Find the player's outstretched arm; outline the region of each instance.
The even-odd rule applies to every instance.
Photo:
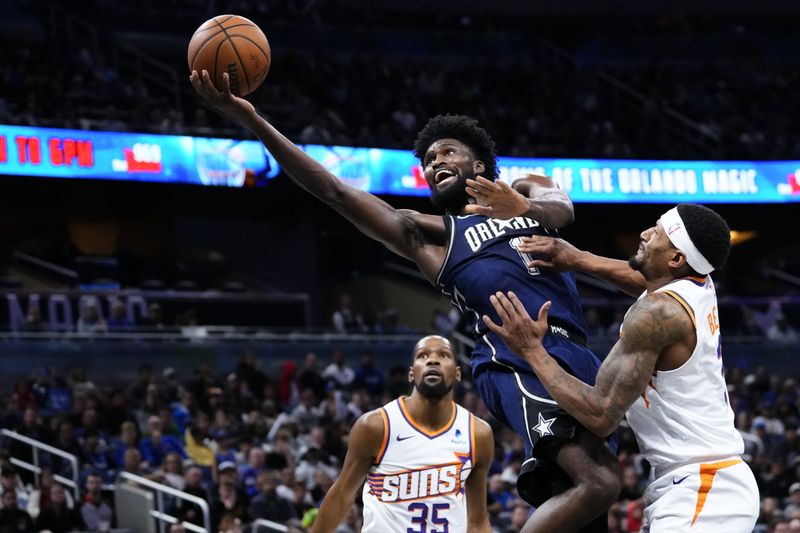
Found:
[[[577,248],[563,239],[541,236],[522,237],[517,249],[521,252],[533,254],[548,259],[536,259],[528,265],[532,267],[549,268],[559,271],[579,271],[592,275],[610,283],[622,291],[634,296],[639,296],[645,289],[645,279],[639,272],[632,269],[627,261],[620,260],[599,256]]]
[[[491,330],[501,337],[508,347],[529,363],[544,386],[556,402],[585,427],[602,438],[612,433],[628,409],[644,392],[653,373],[659,356],[664,349],[683,340],[694,333],[694,327],[687,313],[679,303],[668,295],[656,293],[639,300],[627,313],[622,328],[624,334],[613,348],[600,367],[593,387],[569,374],[542,347],[541,341],[547,330],[547,312],[551,302],[546,302],[539,311],[538,319],[534,320],[529,316],[521,301],[510,291],[507,296],[499,292],[491,297],[491,301],[502,322],[502,326],[494,323],[487,315],[482,319]]]
[[[445,231],[442,218],[426,215],[407,210],[398,210],[371,194],[349,186],[296,146],[259,115],[249,102],[231,94],[228,73],[223,74],[223,91],[216,90],[207,71],[200,73],[194,71],[189,79],[196,91],[219,112],[227,115],[252,131],[276,159],[293,181],[344,216],[366,235],[382,243],[396,253],[417,263],[429,279],[435,280],[444,257]]]
[[[477,202],[465,208],[467,213],[476,213],[500,219],[508,219],[518,216],[527,216],[538,221],[547,228],[558,228],[566,226],[574,222],[574,211],[572,202],[568,194],[559,188],[553,180],[546,176],[530,174],[525,177],[515,180],[511,186],[499,180],[493,182],[480,176],[473,180],[467,179],[467,192]]]
[[[340,475],[327,493],[309,533],[330,533],[336,530],[353,504],[356,493],[363,483],[380,450],[385,430],[382,417],[378,411],[371,411],[361,416],[356,422],[351,430],[348,445],[348,449]]]
[[[494,442],[493,433],[489,425],[478,417],[474,417],[475,429],[475,463],[465,485],[467,504],[467,517],[468,523],[467,532],[488,533],[492,532],[487,509],[487,483],[488,471],[494,456]]]

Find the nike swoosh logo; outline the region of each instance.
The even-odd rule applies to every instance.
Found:
[[[397,435],[396,439],[398,442],[406,440],[414,437],[414,435],[409,436],[400,438],[402,437],[399,435]]]
[[[689,477],[689,475],[687,475],[682,478],[676,481],[673,477],[673,479],[672,483],[675,485],[682,483],[683,481]]]

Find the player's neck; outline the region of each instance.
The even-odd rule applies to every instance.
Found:
[[[679,278],[674,277],[671,273],[666,273],[660,276],[656,276],[651,279],[646,279],[646,283],[645,283],[648,293],[652,293],[672,282]]]
[[[452,394],[448,394],[439,400],[431,400],[414,390],[411,395],[405,398],[404,403],[414,421],[425,429],[430,431],[434,431],[440,429],[450,421],[453,415],[455,409]]]

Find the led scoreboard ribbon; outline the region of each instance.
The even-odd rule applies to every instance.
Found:
[[[262,183],[280,173],[277,163],[258,141],[129,133],[103,132],[0,125],[0,175],[147,181],[240,187]],[[800,202],[800,161],[679,161],[514,158],[500,157],[501,179],[511,181],[528,173],[545,174],[553,177],[575,202],[608,203],[674,203],[687,201],[705,203],[759,203]],[[330,171],[354,186],[378,194],[425,196],[429,193],[418,162],[408,150],[307,145],[300,147]]]

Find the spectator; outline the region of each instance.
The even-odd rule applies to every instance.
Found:
[[[288,360],[283,363],[281,374],[279,381],[279,398],[281,405],[285,408],[294,407],[299,400],[299,390],[296,378],[296,372],[297,366],[294,361]]]
[[[294,409],[291,414],[292,418],[298,425],[300,432],[307,433],[313,427],[317,425],[321,414],[316,404],[318,401],[314,392],[312,389],[307,388],[302,391],[299,404]]]
[[[14,532],[26,533],[34,531],[34,524],[28,513],[18,507],[16,491],[8,490],[3,492],[1,499],[2,503],[2,509],[0,509],[0,533],[16,533]]]
[[[162,330],[164,327],[161,305],[157,302],[151,302],[148,307],[148,313],[142,320],[142,325],[149,329],[156,330]]]
[[[242,499],[233,483],[226,482],[219,485],[216,498],[210,507],[211,520],[212,528],[218,529],[223,517],[226,515],[236,518],[243,522],[248,522],[247,508],[248,502]]]
[[[127,316],[127,310],[125,304],[119,300],[114,300],[111,306],[111,311],[110,316],[107,322],[107,327],[109,331],[128,331],[133,330],[135,325],[132,319]]]
[[[95,473],[91,473],[86,477],[84,497],[80,509],[81,517],[85,526],[88,531],[109,531],[113,518],[112,504],[102,495],[102,479],[100,475]]]
[[[296,468],[295,478],[303,482],[306,486],[311,487],[315,484],[317,473],[322,473],[329,478],[336,479],[338,472],[336,468],[327,464],[323,459],[323,455],[317,446],[312,446],[306,450]]]
[[[41,468],[39,475],[39,487],[31,491],[29,500],[27,510],[32,519],[36,520],[42,508],[46,506],[50,500],[50,488],[55,484],[52,469],[45,466]],[[74,508],[75,504],[74,500],[70,492],[64,492],[68,508]]]
[[[626,466],[623,471],[623,484],[618,500],[630,501],[639,499],[642,496],[643,492],[641,485],[641,481],[633,466]]]
[[[355,377],[355,372],[346,364],[344,352],[340,349],[335,349],[332,354],[332,362],[327,366],[323,372],[322,377],[330,383],[337,389],[348,390],[353,382]]]
[[[139,448],[143,461],[150,466],[156,466],[161,465],[168,454],[173,453],[177,453],[182,459],[187,457],[182,444],[179,440],[174,437],[162,434],[159,428],[153,430],[149,437],[142,440]],[[154,417],[159,420],[158,417]]]
[[[160,469],[150,474],[148,477],[153,480],[164,484],[177,490],[183,491],[186,485],[186,480],[184,474],[182,457],[177,452],[170,452],[165,455]]]
[[[66,493],[63,487],[55,482],[50,488],[50,498],[48,503],[41,508],[41,512],[36,520],[36,527],[40,530],[48,530],[54,533],[61,533],[83,529],[84,525],[80,513],[70,505],[66,497]]]
[[[777,316],[774,324],[773,324],[767,329],[766,334],[767,338],[774,341],[797,342],[799,337],[797,330],[788,323],[786,317],[782,313]]]
[[[262,518],[280,523],[284,523],[290,519],[299,517],[295,512],[292,502],[281,497],[276,492],[279,482],[277,476],[270,472],[264,471],[258,475],[257,484],[258,490],[252,500],[248,509],[248,513],[251,518]]]
[[[784,510],[784,515],[788,521],[793,518],[796,518],[796,513],[800,512],[800,482],[793,482],[788,491],[789,496],[786,500]]]
[[[356,313],[352,307],[352,299],[349,294],[345,293],[340,296],[339,302],[339,306],[334,312],[332,316],[332,322],[335,332],[342,334],[355,333],[359,333],[363,331],[363,322],[361,316]]]
[[[247,453],[247,463],[239,468],[239,478],[241,481],[248,497],[252,497],[258,492],[257,479],[259,474],[264,470],[265,462],[265,455],[264,450],[257,446],[252,446]]]
[[[28,307],[25,323],[23,327],[23,332],[33,332],[33,333],[49,331],[50,328],[48,322],[44,321],[41,316],[41,311],[38,302],[31,302]]]
[[[182,490],[188,494],[195,496],[209,502],[209,494],[203,482],[203,473],[201,469],[195,466],[191,466],[186,469],[184,477],[184,487]],[[176,513],[179,518],[193,524],[202,524],[202,511],[196,504],[190,503],[179,499],[176,503]]]
[[[97,305],[94,301],[87,301],[83,307],[80,318],[77,323],[77,332],[87,334],[102,333],[106,333],[108,330],[107,324],[100,314]]]
[[[251,394],[259,399],[263,399],[263,391],[265,386],[269,380],[266,375],[260,367],[258,360],[252,351],[246,349],[237,367],[236,372],[239,378],[245,382]]]
[[[14,503],[21,508],[27,508],[30,496],[27,490],[22,483],[15,467],[9,466],[5,466],[0,473],[0,491],[4,494],[12,491],[15,495]]]
[[[506,483],[500,474],[494,474],[489,478],[487,495],[492,504],[489,512],[497,513],[512,510],[514,502],[514,496],[510,491]]]
[[[318,369],[318,359],[315,353],[311,352],[306,354],[304,358],[303,366],[297,378],[297,384],[300,391],[310,389],[315,396],[318,403],[325,391],[325,382]]]
[[[209,445],[211,441],[208,437],[209,422],[208,415],[201,411],[197,414],[192,422],[186,430],[184,435],[185,451],[188,456],[196,465],[209,469],[213,466],[215,458],[213,449]]]
[[[365,352],[361,358],[361,365],[356,369],[355,374],[354,386],[357,388],[363,388],[374,398],[379,398],[383,391],[383,386],[384,378],[382,372],[375,367],[374,358],[372,352]]]
[[[120,436],[112,439],[111,446],[111,459],[116,468],[122,468],[124,464],[124,456],[126,451],[130,448],[134,448],[138,449],[138,428],[134,422],[129,420],[123,422],[120,426]]]

